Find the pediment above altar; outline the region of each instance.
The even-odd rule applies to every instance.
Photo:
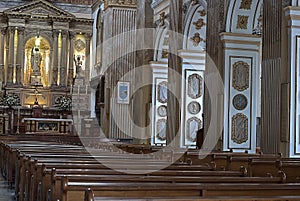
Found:
[[[75,18],[75,16],[57,7],[45,0],[35,0],[21,6],[15,7],[4,11],[4,13],[10,15],[8,14],[16,15],[20,14],[22,15],[27,14],[33,16],[43,16],[56,17],[60,17]]]

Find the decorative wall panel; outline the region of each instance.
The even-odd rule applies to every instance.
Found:
[[[231,140],[234,142],[238,144],[240,144],[244,143],[248,141],[248,119],[246,115],[239,113],[232,117],[232,131]]]
[[[235,89],[239,91],[243,91],[249,88],[249,65],[246,63],[242,61],[237,61],[233,66],[233,71],[232,84],[234,88]]]

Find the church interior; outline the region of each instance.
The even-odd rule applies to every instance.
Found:
[[[112,200],[165,201],[169,200],[230,201],[273,201],[300,200],[300,25],[300,0],[1,0],[0,6],[0,200],[33,201],[89,201]]]

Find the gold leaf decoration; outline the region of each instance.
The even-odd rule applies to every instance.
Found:
[[[240,9],[245,9],[250,10],[251,9],[252,1],[253,0],[242,0],[240,7]]]
[[[235,28],[240,29],[247,29],[249,16],[239,15],[238,16],[237,27]]]
[[[204,41],[204,39],[200,37],[200,33],[195,33],[193,37],[189,39],[193,42],[193,44],[195,47],[199,45],[200,43],[200,42]]]
[[[199,19],[195,22],[193,22],[193,25],[195,25],[196,29],[199,30],[204,26],[206,25],[204,24],[206,24],[202,18]]]

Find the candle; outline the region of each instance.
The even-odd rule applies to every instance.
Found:
[[[87,84],[86,87],[86,93],[87,95],[88,88]]]
[[[80,86],[78,84],[78,96],[80,93]]]

